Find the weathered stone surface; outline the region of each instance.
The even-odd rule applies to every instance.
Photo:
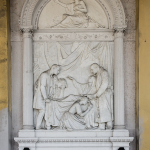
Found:
[[[13,42],[11,43],[12,51],[12,55],[11,53],[12,61],[12,101],[13,99],[12,106],[12,119],[13,117],[12,126],[12,138],[18,135],[18,132],[21,128],[22,130],[22,126],[23,118],[22,120],[23,111],[22,94],[22,90],[23,73],[23,69],[22,67],[23,63],[22,58],[23,60],[23,55],[22,42]],[[18,147],[17,143],[13,140],[12,139],[12,144],[13,150],[17,150],[18,148]]]
[[[11,104],[11,64],[10,53],[11,55],[10,46],[10,37],[9,14],[9,2],[6,0],[1,0],[0,3],[0,143],[1,147],[0,149],[10,150],[11,146]]]
[[[135,30],[136,28],[136,0],[121,0],[122,4],[123,4],[127,20],[128,24],[126,25],[128,25],[127,29],[130,30]]]
[[[10,12],[11,22],[11,40],[14,41],[20,41],[22,39],[22,35],[20,33],[20,29],[19,22],[21,14],[21,13],[25,0],[20,0],[22,1],[18,0],[10,0],[10,10],[11,14]]]
[[[135,137],[135,105],[136,105],[135,102],[135,42],[133,41],[129,41],[131,42],[125,42],[124,48],[125,64],[125,117],[126,127],[129,131],[131,130],[130,136]],[[131,150],[135,150],[136,148],[136,144],[134,139],[134,142],[131,143]]]

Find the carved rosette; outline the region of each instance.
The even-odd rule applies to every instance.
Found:
[[[107,32],[97,33],[93,32],[89,33],[64,33],[66,32],[62,33],[35,33],[33,39],[33,40],[38,42],[53,41],[67,41],[65,40],[70,41],[114,41],[114,36],[112,30],[111,32]],[[98,30],[97,32],[99,32]]]
[[[23,33],[23,38],[31,38],[32,40],[33,34],[33,28],[31,27],[23,27],[19,30]]]

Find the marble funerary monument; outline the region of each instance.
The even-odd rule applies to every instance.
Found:
[[[19,145],[19,150],[23,150],[28,147],[31,150],[48,150],[52,149],[63,150],[69,150],[73,149],[77,150],[99,150],[117,150],[123,146],[125,150],[129,150],[129,143],[133,141],[133,137],[129,137],[129,131],[125,129],[124,113],[124,65],[123,44],[124,32],[127,26],[124,10],[120,0],[26,0],[22,13],[20,21],[20,27],[23,34],[24,49],[23,62],[23,129],[19,131],[18,136],[14,139]]]

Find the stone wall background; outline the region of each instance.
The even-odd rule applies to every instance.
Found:
[[[125,37],[124,41],[125,41],[124,47],[125,71],[125,119],[126,127],[130,132],[130,136],[135,137],[136,137],[136,124],[135,126],[136,120],[136,114],[135,116],[136,107],[135,90],[136,92],[135,85],[136,81],[135,80],[135,75],[136,77],[135,71],[136,47],[136,0],[121,0],[122,3],[125,11],[126,17],[128,21],[128,25],[127,29],[125,33]],[[131,146],[130,150],[136,150],[136,140],[134,139],[130,146]]]
[[[22,109],[23,109],[22,105],[23,105],[22,101],[23,93],[22,95],[23,87],[22,89],[23,73],[23,47],[22,36],[19,29],[19,21],[21,13],[25,0],[10,0],[11,14],[10,12],[11,18],[11,49],[12,76],[12,144],[13,150],[18,150],[18,146],[17,143],[15,143],[13,139],[18,136],[18,131],[22,129],[22,124],[23,120],[22,116],[23,114]],[[125,37],[124,41],[125,41],[124,47],[125,65],[125,113],[126,111],[125,117],[126,127],[130,132],[130,136],[136,137],[135,136],[135,51],[136,29],[136,0],[121,0],[125,10],[126,15],[128,22],[128,27],[125,33]],[[130,150],[136,150],[136,141],[134,140],[135,141],[131,143],[131,146]]]

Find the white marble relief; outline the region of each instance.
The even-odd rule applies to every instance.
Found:
[[[97,129],[101,130],[112,129],[113,125],[113,58],[113,51],[111,43],[103,42],[57,42],[53,43],[49,42],[48,43],[35,43],[34,49],[35,53],[35,68],[34,72],[35,82],[35,88],[34,103],[33,107],[35,110],[35,123],[36,129],[43,129],[54,130],[58,129],[71,130]]]
[[[118,149],[123,146],[126,150],[129,150],[129,143],[134,139],[129,137],[129,131],[125,130],[124,109],[124,66],[123,45],[124,31],[126,27],[126,19],[121,1],[119,0],[67,0],[26,0],[25,4],[22,11],[20,22],[21,31],[23,32],[23,47],[24,51],[23,56],[24,63],[23,64],[23,130],[19,131],[19,138],[14,138],[19,145],[19,149],[21,150],[27,147],[40,150],[54,148],[58,150],[67,149],[73,148],[76,149],[103,149],[107,150],[114,149]],[[34,78],[32,69],[33,61],[32,60],[34,54]],[[111,130],[112,127],[118,130]],[[114,65],[113,62],[113,53],[114,55]],[[34,79],[34,89],[33,88],[33,79]],[[102,130],[110,130],[108,131],[100,131]],[[33,130],[35,128],[38,130]],[[34,92],[34,101],[33,99]],[[114,104],[113,102],[114,95]]]
[[[85,33],[81,31],[81,33],[72,31],[71,33],[65,33],[67,32],[61,33],[35,33],[33,39],[34,41],[39,42],[56,41],[54,42],[59,41],[92,41],[90,42],[95,41],[93,42],[100,41],[104,41],[102,42],[107,41],[105,42],[112,41],[113,43],[114,39],[114,34],[110,29],[109,31],[101,32],[97,31],[97,32],[95,31],[91,33],[87,32],[85,32]]]
[[[104,28],[108,28],[108,23],[106,15],[104,11],[101,7],[101,6],[98,2],[94,0],[92,4],[89,0],[83,1],[85,0],[75,0],[71,1],[61,0],[53,0],[49,2],[49,3],[43,11],[39,19],[39,27],[40,29],[45,28],[99,28],[103,29]],[[48,18],[46,17],[45,13],[51,14],[52,11],[53,16]],[[99,14],[96,12],[97,10],[99,13]],[[101,14],[101,16],[98,15]],[[94,9],[95,7],[95,11]]]

